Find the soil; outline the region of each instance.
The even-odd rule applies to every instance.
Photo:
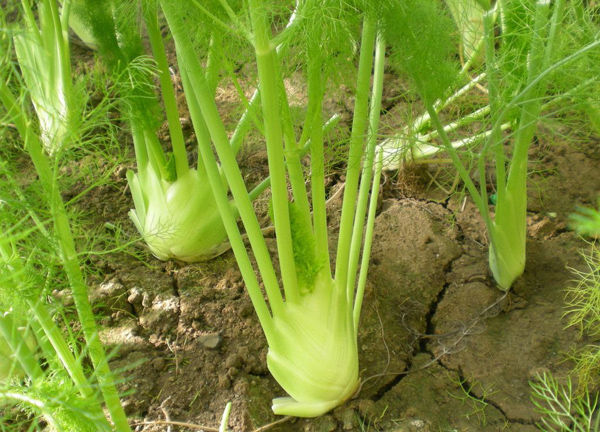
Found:
[[[530,383],[539,373],[550,372],[563,379],[571,367],[565,356],[577,343],[577,330],[565,328],[563,293],[574,277],[567,267],[584,268],[578,251],[587,245],[568,229],[568,214],[578,205],[593,204],[600,189],[600,138],[591,136],[575,144],[562,141],[542,127],[530,154],[535,167],[530,183],[526,271],[507,294],[496,288],[487,264],[488,241],[480,215],[470,199],[459,193],[448,195],[430,184],[439,166],[406,167],[387,179],[380,200],[358,344],[362,385],[359,393],[345,405],[317,419],[289,419],[268,429],[274,432],[391,431],[505,431],[534,432],[540,417],[530,399]],[[217,428],[227,401],[233,404],[229,425],[233,431],[251,431],[281,419],[271,413],[271,399],[285,394],[266,369],[267,344],[231,251],[207,263],[189,264],[157,261],[138,243],[123,251],[106,255],[89,255],[90,294],[102,328],[102,340],[113,350],[111,366],[119,375],[125,408],[136,431],[193,430],[185,427],[168,426],[160,422],[177,421]],[[111,184],[94,188],[77,204],[95,217],[96,222],[116,225],[133,238],[138,234],[126,215],[132,204],[124,174],[132,162],[112,168]],[[263,179],[267,168],[264,150],[248,148],[241,164],[253,181]],[[393,100],[399,92],[391,90],[384,101],[386,124],[394,126]],[[332,195],[342,184],[341,175],[329,177]],[[330,224],[334,229],[339,208],[334,199]],[[85,186],[77,184],[67,195],[76,196]],[[219,109],[232,103],[224,91]],[[451,175],[452,169],[442,166],[442,174]]]
[[[567,216],[577,204],[593,203],[600,186],[598,177],[593,175],[599,164],[598,139],[581,146],[563,144],[547,145],[542,137],[531,152],[547,167],[542,188],[535,187],[533,175],[528,220],[528,250],[526,271],[507,294],[496,288],[487,265],[487,239],[481,219],[473,203],[457,193],[440,201],[440,190],[428,188],[428,174],[435,174],[435,166],[410,175],[411,180],[387,178],[376,221],[368,284],[362,313],[359,346],[362,387],[357,396],[342,407],[317,419],[291,419],[272,427],[272,431],[340,431],[344,430],[401,431],[535,431],[539,415],[530,399],[530,382],[540,373],[551,372],[562,380],[573,366],[564,358],[577,342],[577,330],[564,328],[563,292],[574,277],[566,267],[583,267],[578,252],[586,244],[567,228]],[[138,431],[166,431],[165,419],[217,428],[226,402],[233,403],[229,426],[236,431],[250,431],[278,420],[270,411],[271,398],[285,395],[266,369],[266,343],[231,251],[208,263],[190,264],[158,261],[142,250],[144,261],[123,253],[89,258],[96,275],[90,278],[92,298],[101,320],[103,341],[116,350],[110,365],[121,374],[125,407]],[[84,207],[135,236],[135,230],[125,215],[131,204],[129,194],[123,194],[125,182],[116,168],[115,185],[96,188],[87,195]],[[247,163],[256,169],[265,156],[257,149]],[[330,203],[332,227],[336,225],[336,200]],[[332,184],[332,195],[340,184]]]

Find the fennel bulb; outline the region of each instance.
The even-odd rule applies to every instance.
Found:
[[[158,259],[165,260],[173,258],[188,262],[195,262],[208,260],[225,252],[230,247],[226,242],[226,233],[211,190],[206,180],[200,177],[194,168],[172,182],[162,179],[149,165],[139,173],[128,171],[127,176],[133,197],[135,208],[129,212],[130,217],[152,252]]]
[[[526,221],[527,203],[526,180],[526,164],[522,166],[515,164],[513,170],[521,169],[520,178],[509,182],[504,193],[499,194],[494,220],[489,228],[491,241],[489,251],[489,265],[495,280],[502,290],[509,290],[514,281],[523,273],[526,261]]]
[[[36,113],[39,121],[40,137],[45,150],[52,155],[62,144],[69,132],[67,119],[69,115],[65,84],[60,78],[57,63],[54,59],[59,56],[55,45],[47,46],[41,45],[27,34],[23,34],[14,37],[15,50],[23,78],[28,89]]]
[[[302,417],[315,417],[331,410],[350,398],[358,388],[358,355],[355,329],[352,320],[352,310],[348,311],[347,303],[336,298],[346,293],[322,271],[315,281],[314,291],[301,298],[299,303],[289,302],[285,303],[283,316],[274,316],[274,333],[269,339],[269,348],[267,359],[269,371],[290,397],[274,398],[272,409],[276,415],[292,415]],[[340,303],[347,307],[339,307]]]
[[[40,133],[40,139],[46,152],[52,155],[62,148],[67,138],[77,127],[74,123],[75,113],[80,112],[81,107],[74,105],[80,103],[75,97],[75,89],[72,83],[68,37],[61,25],[56,4],[46,0],[38,4],[39,26],[35,21],[32,14],[27,16],[25,28],[13,38],[15,51],[21,72],[39,121]]]

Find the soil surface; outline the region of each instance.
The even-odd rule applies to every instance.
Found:
[[[576,329],[565,329],[563,304],[564,292],[574,277],[566,267],[583,267],[578,252],[586,244],[567,228],[567,216],[577,204],[592,204],[600,187],[595,171],[600,163],[597,138],[576,147],[565,143],[548,144],[542,136],[531,153],[546,168],[541,182],[533,175],[530,190],[527,268],[508,294],[497,289],[488,269],[486,234],[480,217],[472,201],[457,194],[441,199],[443,192],[428,187],[430,175],[435,175],[437,167],[415,170],[408,166],[397,176],[389,177],[383,189],[376,224],[367,291],[364,302],[359,340],[362,387],[353,400],[319,419],[290,419],[269,429],[273,431],[535,431],[539,415],[530,399],[530,383],[539,373],[550,372],[563,379],[571,366],[564,356],[578,342]],[[206,264],[161,263],[137,245],[143,261],[124,253],[89,258],[96,275],[90,278],[92,299],[101,319],[103,340],[116,349],[110,365],[121,374],[126,409],[138,431],[164,431],[168,427],[160,421],[177,421],[217,428],[226,402],[234,404],[229,424],[234,431],[252,431],[279,419],[270,412],[271,398],[285,395],[266,369],[267,345],[231,251]],[[114,174],[116,185],[99,187],[89,193],[83,206],[135,236],[135,230],[125,215],[132,202],[118,168]],[[258,150],[246,161],[251,166],[258,166],[265,155]],[[336,198],[330,203],[332,227],[336,225]],[[332,195],[340,185],[332,180]]]

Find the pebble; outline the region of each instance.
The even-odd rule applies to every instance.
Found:
[[[201,335],[198,339],[199,343],[203,345],[206,348],[211,349],[215,349],[219,347],[222,341],[222,336],[218,333],[208,333],[210,334],[205,334]]]
[[[155,370],[159,372],[163,370],[165,367],[166,362],[165,362],[164,358],[160,357],[153,359],[152,362],[152,366],[154,369]]]

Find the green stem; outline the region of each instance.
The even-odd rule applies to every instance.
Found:
[[[281,97],[280,107],[281,111],[281,121],[283,128],[283,132],[285,147],[285,162],[294,199],[294,202],[302,219],[302,225],[308,227],[312,230],[312,225],[310,207],[301,159],[302,155],[302,148],[299,147],[295,137],[294,128],[284,83],[280,73],[280,67],[276,69]],[[274,58],[276,61],[277,57],[275,54]]]
[[[530,90],[522,97],[529,97],[522,105],[518,129],[515,133],[514,144],[514,152],[508,176],[507,188],[518,187],[526,182],[527,168],[527,154],[537,127],[537,120],[539,116],[541,101],[538,96],[540,86],[539,82],[536,86],[530,86],[540,75],[544,62],[544,51],[545,31],[548,21],[549,5],[549,1],[545,0],[540,0],[537,4],[534,25],[534,33],[529,56],[529,61],[527,83]]]
[[[13,321],[11,315],[8,314],[0,317],[0,334],[8,344],[12,353],[26,374],[34,381],[42,378],[44,374],[33,354],[27,345],[23,336]]]
[[[265,130],[269,171],[271,179],[272,206],[281,274],[286,300],[299,303],[300,298],[292,245],[292,240],[288,206],[287,185],[284,161],[283,135],[281,126],[279,89],[276,74],[276,52],[271,46],[267,21],[267,10],[262,0],[248,0],[254,35],[254,45],[257,63],[261,94],[262,107]]]
[[[80,363],[73,355],[68,344],[65,340],[62,332],[58,327],[44,306],[39,300],[27,298],[26,299],[36,323],[41,327],[52,348],[50,349],[40,336],[40,332],[36,331],[37,338],[45,353],[51,353],[47,360],[54,361],[54,357],[57,355],[78,390],[89,402],[89,412],[93,414],[99,424],[105,423],[105,427],[101,430],[111,430],[96,396],[84,373]],[[6,245],[2,245],[5,247],[0,248],[0,253],[5,261],[10,263],[13,268],[12,277],[14,282],[17,287],[24,286],[25,282],[20,275],[24,274],[21,259],[14,250],[12,250]]]
[[[488,141],[484,146],[478,157],[479,188],[482,204],[480,211],[487,224],[491,227],[491,218],[488,203],[486,167],[486,155],[490,147],[494,148],[496,171],[496,176],[498,196],[499,201],[504,197],[506,177],[503,145],[502,132],[499,128],[492,128]],[[484,26],[484,35],[486,64],[488,81],[489,105],[491,112],[492,125],[498,117],[500,100],[499,89],[499,79],[495,54],[495,35],[494,37],[495,15],[493,12],[489,11],[483,16]],[[494,237],[493,230],[490,229],[490,236]]]
[[[0,392],[0,401],[2,401],[2,405],[4,405],[4,401],[11,401],[19,405],[28,405],[42,414],[44,418],[51,426],[57,430],[61,430],[59,424],[54,417],[51,410],[44,402],[44,401],[32,398],[25,394],[14,392]]]
[[[166,113],[175,163],[177,178],[181,177],[187,173],[189,169],[183,133],[179,117],[179,112],[171,79],[169,69],[165,48],[158,23],[157,6],[153,1],[143,2],[142,10],[154,58],[157,64],[160,87]]]
[[[489,105],[488,106],[484,106],[471,113],[460,118],[459,119],[444,126],[444,130],[447,132],[453,132],[465,125],[469,124],[475,121],[483,118],[491,112]],[[431,141],[439,135],[436,129],[429,133],[421,135],[417,135],[415,141],[419,143]]]
[[[363,152],[363,144],[368,118],[370,81],[373,62],[373,47],[375,43],[376,31],[375,23],[367,17],[363,23],[357,85],[349,153],[340,227],[339,232],[339,238],[336,259],[335,278],[340,288],[345,290],[347,286],[349,259],[352,233],[359,177]]]
[[[146,168],[149,163],[149,159],[148,152],[146,146],[146,141],[143,129],[139,123],[140,122],[132,121],[130,123],[131,130],[134,146],[134,148],[139,175],[144,176]]]
[[[222,46],[221,43],[221,34],[218,32],[213,32],[211,36],[206,63],[206,82],[211,91],[211,95],[215,95],[216,88],[218,84],[220,59]]]
[[[453,146],[445,131],[437,113],[431,103],[427,103],[426,107],[431,117],[432,124],[437,130],[441,139],[445,149],[448,153],[460,176],[472,197],[482,215],[486,215],[487,203],[484,203],[475,185],[470,177],[469,173],[460,159],[456,150]]]
[[[364,159],[354,223],[349,259],[350,259],[347,284],[347,295],[348,299],[353,299],[358,265],[363,237],[364,224],[367,208],[370,185],[373,178],[373,168],[381,108],[385,59],[385,42],[382,36],[378,35],[376,43],[373,78],[373,84],[369,117],[369,130],[367,140],[367,147]]]
[[[244,112],[240,118],[231,138],[231,146],[235,154],[237,154],[242,146],[243,140],[245,136],[249,130],[251,125],[252,116],[254,115],[254,111],[260,102],[260,93],[258,89],[254,91],[254,92],[248,104],[248,108]]]
[[[382,162],[383,156],[381,151],[378,155],[371,193],[365,236],[365,243],[363,249],[360,271],[356,294],[354,302],[353,319],[355,332],[358,333],[358,327],[362,306],[368,271],[374,228],[374,223],[376,214],[382,167]]]
[[[72,82],[71,63],[68,33],[68,23],[66,28],[62,28],[62,23],[59,15],[57,1],[50,0],[45,2],[47,9],[46,13],[50,13],[52,17],[52,21],[54,25],[54,36],[59,58],[53,60],[60,64],[61,80],[63,87],[64,96],[66,100],[64,102],[68,108],[67,115],[72,118],[72,111],[73,97]],[[67,20],[70,7],[70,1],[67,1],[65,11]],[[67,124],[69,124],[71,119],[69,117]],[[58,88],[56,91],[60,91]]]
[[[34,42],[42,46],[43,44],[42,35],[32,11],[31,4],[29,0],[22,0],[22,5],[25,18],[28,27],[31,35],[35,37],[36,41]]]
[[[325,263],[325,277],[329,280],[331,276],[328,230],[327,225],[326,199],[324,186],[325,182],[324,142],[323,137],[322,114],[322,104],[324,93],[321,70],[322,66],[320,47],[316,44],[309,47],[308,70],[308,76],[307,83],[309,100],[307,118],[308,122],[305,126],[306,136],[310,136],[311,162],[311,186],[315,243],[315,256],[322,257]]]
[[[143,134],[143,145],[147,153],[149,162],[157,174],[160,174],[160,178],[172,180],[168,170],[168,163],[165,154],[154,130],[147,128],[141,121],[139,126]],[[132,119],[132,128],[133,130],[133,125],[138,120]]]
[[[496,62],[495,49],[495,14],[492,12],[487,12],[484,16],[484,39],[486,46],[485,50],[488,81],[489,105],[491,112],[492,125],[496,123],[500,110],[500,97],[499,86],[500,78]],[[494,128],[490,134],[488,145],[494,149],[494,153],[496,172],[496,188],[499,202],[504,199],[506,178],[505,159],[503,144],[502,131]],[[482,163],[485,159],[482,154],[479,160],[479,171],[484,173],[483,177],[485,180],[485,165]],[[487,196],[482,192],[483,201],[487,201]],[[481,189],[486,189],[483,185]]]
[[[63,0],[59,2],[62,6],[60,18],[61,24],[61,28],[63,32],[63,40],[68,41],[69,21],[71,14],[71,0]]]
[[[253,189],[249,193],[250,200],[253,201],[265,190],[270,186],[270,177],[267,177]],[[341,118],[338,114],[334,114],[322,127],[321,136],[331,131],[337,124]],[[313,140],[309,139],[305,142],[301,142],[298,144],[302,146],[300,157],[304,157],[309,151],[312,147]],[[314,161],[314,153],[311,149],[311,161]],[[314,209],[314,196],[313,198],[313,208]],[[324,180],[322,182],[318,184],[324,184]],[[313,210],[313,214],[316,211]],[[325,229],[326,227],[326,221],[325,223]],[[328,244],[327,242],[324,244]],[[328,249],[327,252],[328,255]]]

